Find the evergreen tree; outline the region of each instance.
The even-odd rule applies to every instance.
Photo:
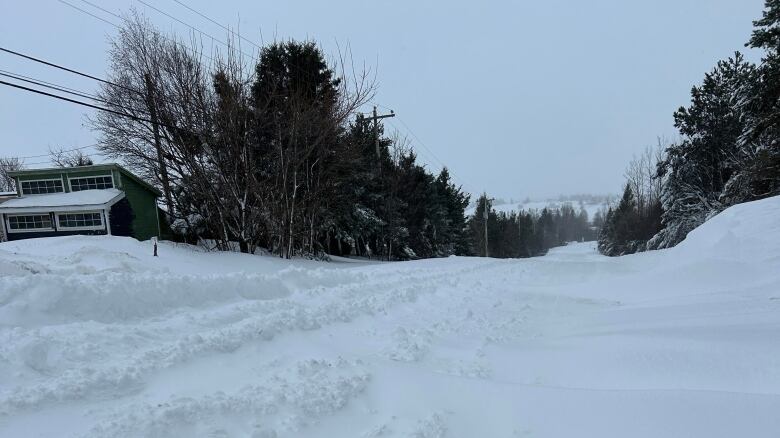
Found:
[[[660,165],[658,176],[665,179],[661,197],[663,212],[663,230],[661,235],[654,240],[654,246],[661,248],[676,245],[694,228],[725,207],[721,201],[721,194],[738,167],[732,158],[738,155],[738,142],[744,131],[744,112],[741,104],[744,100],[745,84],[750,84],[755,74],[755,67],[746,61],[738,52],[734,57],[718,63],[712,71],[706,74],[702,85],[693,87],[691,105],[680,109],[675,114],[675,124],[683,136],[682,141],[668,148],[666,160]]]
[[[478,256],[484,257],[487,255],[485,251],[485,241],[487,238],[489,244],[491,235],[490,229],[496,225],[491,226],[490,216],[494,216],[493,225],[495,222],[495,214],[492,210],[492,201],[488,198],[486,194],[482,194],[477,200],[476,208],[474,213],[470,218],[468,222],[468,226],[471,236],[471,253]],[[485,234],[486,226],[487,221],[488,235]]]
[[[512,212],[508,214],[503,212],[497,213],[492,209],[491,200],[483,194],[477,201],[475,212],[469,219],[467,224],[471,236],[472,252],[481,256],[485,255],[485,226],[487,222],[487,233],[489,244],[489,256],[500,258],[520,258],[544,255],[549,249],[573,241],[582,241],[594,237],[587,221],[587,213],[583,211],[577,213],[571,205],[567,203],[558,208],[545,208],[539,213],[532,211]]]
[[[441,222],[436,240],[440,256],[457,255],[470,255],[470,243],[467,237],[465,211],[469,203],[469,195],[463,192],[461,187],[455,185],[452,181],[448,170],[445,166],[434,181],[437,195],[438,207],[442,212]]]
[[[746,97],[744,106],[746,114],[745,131],[739,142],[740,149],[734,159],[740,168],[729,182],[723,194],[723,203],[732,204],[780,194],[780,3],[776,0],[766,0],[762,18],[754,22],[754,31],[747,46],[763,50],[765,54],[753,80],[746,84]]]

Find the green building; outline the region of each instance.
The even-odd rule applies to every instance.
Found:
[[[10,172],[16,183],[16,196],[0,203],[0,214],[4,233],[8,240],[80,234],[131,236],[143,241],[160,235],[160,221],[156,200],[161,195],[158,190],[118,164],[101,164],[87,166],[25,170]]]

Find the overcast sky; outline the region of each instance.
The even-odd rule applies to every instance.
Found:
[[[540,198],[562,194],[619,192],[626,161],[661,136],[674,139],[672,112],[689,101],[689,91],[717,61],[741,49],[751,33],[751,21],[761,16],[764,0],[673,0],[457,1],[423,2],[419,0],[371,1],[334,1],[180,0],[221,23],[239,27],[243,35],[255,41],[292,38],[318,40],[328,54],[335,54],[337,45],[351,45],[355,60],[378,68],[378,104],[394,109],[398,116],[389,127],[409,136],[422,161],[438,172],[441,160],[451,169],[455,179],[471,192],[486,190],[495,196]],[[55,0],[7,1],[0,8],[0,45],[99,76],[105,76],[107,42],[117,29]],[[0,155],[29,157],[46,154],[49,147],[78,148],[94,143],[98,135],[83,125],[86,108],[0,86]],[[97,83],[0,53],[0,69],[88,91],[96,91]],[[191,30],[133,0],[91,0],[116,13],[136,7],[163,29],[185,35]],[[214,36],[225,37],[225,31],[170,0],[145,0],[160,9]],[[120,21],[78,0],[66,1],[116,23]],[[26,159],[32,167],[46,166],[46,157]],[[747,58],[757,60],[760,54],[751,53]]]

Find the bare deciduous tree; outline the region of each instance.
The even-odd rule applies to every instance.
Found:
[[[367,70],[345,74],[351,64],[342,53],[334,65],[328,67],[314,43],[275,43],[263,49],[256,68],[250,68],[233,35],[227,50],[207,58],[195,37],[187,44],[161,33],[136,12],[131,14],[111,46],[111,83],[104,86],[100,94],[110,108],[126,115],[99,113],[92,121],[93,128],[101,132],[100,150],[107,156],[119,159],[163,189],[169,220],[185,229],[200,229],[199,236],[213,239],[222,250],[237,241],[242,251],[253,251],[258,244],[270,244],[282,257],[290,257],[298,250],[314,253],[330,199],[334,196],[334,179],[348,152],[340,140],[349,116],[373,96],[375,86]],[[279,65],[262,61],[274,56],[287,64]]]
[[[16,191],[15,181],[9,174],[9,172],[21,170],[25,167],[19,158],[0,158],[0,192],[9,192]]]
[[[642,153],[631,160],[624,174],[628,184],[633,192],[636,199],[637,205],[640,210],[645,210],[660,200],[662,185],[662,179],[657,176],[658,172],[658,165],[663,162],[665,149],[668,147],[668,142],[659,137],[656,145],[652,147],[646,147]]]
[[[81,150],[69,151],[62,148],[49,148],[49,154],[51,162],[57,167],[68,167],[89,166],[94,164],[92,159]]]

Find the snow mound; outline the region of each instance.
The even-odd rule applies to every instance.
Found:
[[[81,321],[115,322],[161,316],[174,309],[187,308],[196,308],[246,300],[266,300],[283,298],[300,289],[338,285],[361,280],[361,274],[326,270],[305,270],[301,268],[287,268],[276,274],[267,275],[261,274],[187,275],[165,275],[161,276],[114,273],[80,276],[37,275],[6,279],[0,292],[0,325],[23,326]]]
[[[458,257],[397,263],[285,261],[274,257],[214,252],[162,242],[159,257],[152,257],[150,243],[125,238],[92,236],[38,239],[0,244],[0,437],[171,437],[302,438],[355,436],[372,437],[558,437],[581,436],[650,438],[665,437],[775,437],[780,429],[780,355],[776,345],[780,327],[780,197],[731,207],[696,230],[676,248],[613,258],[598,255],[593,241],[552,249],[546,257],[516,260]]]
[[[674,248],[673,252],[682,256],[692,257],[713,256],[738,260],[771,261],[780,259],[780,196],[736,205],[725,210],[690,232],[684,241]]]

